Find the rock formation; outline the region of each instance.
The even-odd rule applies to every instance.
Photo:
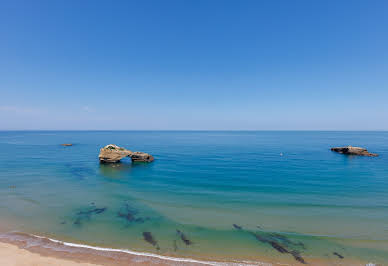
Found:
[[[142,152],[133,152],[124,148],[118,146],[113,144],[110,144],[100,149],[99,159],[101,163],[114,163],[119,162],[122,158],[127,157],[127,156],[131,158],[133,162],[152,162],[154,159],[152,155]]]
[[[133,152],[125,149],[113,144],[110,144],[100,149],[99,159],[101,163],[113,163],[118,162],[123,158],[127,156],[130,156]]]
[[[346,147],[337,147],[331,148],[332,151],[337,152],[343,154],[350,155],[369,156],[378,156],[378,154],[371,153],[367,151],[367,149],[359,147],[356,147],[348,146]]]
[[[154,160],[153,156],[147,153],[141,152],[133,152],[131,156],[132,161],[137,162],[137,161],[144,162],[152,162]]]
[[[73,146],[73,144],[67,143],[65,143],[63,144],[60,145],[67,147],[65,146]]]

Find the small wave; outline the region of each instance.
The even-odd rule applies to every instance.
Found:
[[[273,264],[261,262],[245,261],[228,261],[224,262],[212,261],[198,260],[190,258],[175,257],[160,255],[152,253],[145,252],[141,252],[125,249],[110,248],[94,246],[90,245],[67,242],[37,235],[24,233],[16,231],[0,234],[0,239],[14,241],[18,242],[23,241],[26,248],[37,246],[54,250],[59,251],[71,252],[71,250],[64,250],[63,247],[92,250],[94,251],[112,253],[119,253],[142,257],[152,258],[167,261],[179,263],[198,264],[205,265],[224,266],[228,265],[239,266],[255,265],[264,266],[270,266]],[[49,244],[51,243],[55,246]]]

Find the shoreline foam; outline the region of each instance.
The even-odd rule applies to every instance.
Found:
[[[55,257],[64,257],[54,253],[68,252],[74,254],[74,253],[97,256],[118,259],[111,264],[119,265],[123,262],[130,260],[134,264],[153,263],[172,265],[170,264],[187,265],[210,265],[214,266],[235,265],[252,265],[269,266],[273,264],[269,263],[252,261],[208,261],[189,258],[168,256],[145,252],[131,251],[133,250],[101,247],[84,244],[73,243],[36,235],[18,232],[12,232],[0,234],[0,242],[12,244],[28,251],[34,251],[40,254],[50,254]],[[88,256],[85,256],[86,260],[84,261],[89,261]],[[46,252],[41,252],[43,248]],[[74,256],[78,258],[83,256]],[[148,261],[141,261],[145,259]]]
[[[262,266],[279,265],[303,265],[294,261],[275,261],[274,258],[263,258],[262,261],[233,261],[199,260],[191,258],[176,257],[145,252],[141,252],[124,249],[101,247],[84,244],[72,243],[37,235],[18,232],[11,232],[0,234],[0,243],[7,243],[32,253],[36,253],[45,257],[53,257],[58,259],[72,261],[76,263],[88,263],[92,265],[150,265],[154,264],[163,265],[212,265],[216,266],[233,265],[258,265]],[[341,261],[336,263],[330,260],[314,258],[309,258],[308,265],[341,265],[364,266],[365,262],[347,259]]]

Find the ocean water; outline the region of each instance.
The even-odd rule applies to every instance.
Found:
[[[388,266],[388,132],[249,131],[245,132],[198,131],[2,131],[0,136],[0,222],[3,228],[57,239],[69,242],[202,260],[253,261],[269,257],[276,261],[288,260],[297,263],[319,258],[334,262],[349,258],[362,262],[373,262]],[[108,144],[116,144],[134,151],[144,151],[156,157],[153,163],[132,163],[128,158],[117,164],[98,164],[99,149]],[[330,147],[344,145],[363,146],[380,157],[358,157],[341,155],[330,151]],[[74,143],[72,147],[62,147],[60,143]]]

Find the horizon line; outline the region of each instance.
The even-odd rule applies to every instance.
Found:
[[[166,132],[224,132],[226,131],[231,132],[243,132],[278,131],[295,131],[293,132],[302,131],[329,132],[388,132],[388,129],[382,129],[364,130],[356,129],[352,130],[344,129],[329,129],[331,130],[323,129],[0,129],[0,132],[21,131],[31,131],[29,132],[38,131],[76,131],[80,132],[84,131],[107,132],[116,131],[120,131],[124,132],[129,131],[146,131],[153,132],[151,131]]]

